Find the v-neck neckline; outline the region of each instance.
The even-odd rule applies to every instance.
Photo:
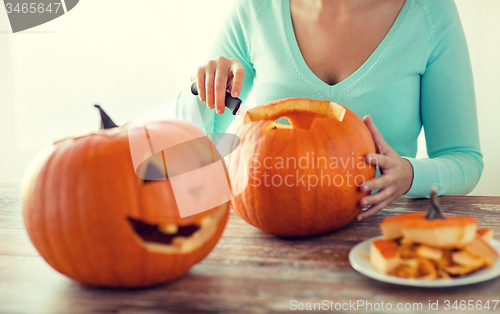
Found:
[[[334,85],[329,85],[314,74],[307,64],[300,50],[293,27],[290,6],[290,0],[283,0],[282,11],[282,16],[289,52],[300,72],[304,77],[315,86],[320,89],[331,93],[335,93],[351,85],[368,72],[388,47],[401,25],[410,6],[410,0],[406,0],[396,19],[386,35],[374,51],[369,57],[356,71],[346,78]]]

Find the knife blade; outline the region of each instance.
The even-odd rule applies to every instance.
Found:
[[[245,112],[249,110],[250,109],[243,105],[241,99],[232,97],[230,93],[226,91],[225,103],[225,107],[229,108],[233,115],[241,115],[245,113]],[[193,81],[193,82],[191,86],[191,91],[193,95],[198,95],[198,91],[196,81]]]

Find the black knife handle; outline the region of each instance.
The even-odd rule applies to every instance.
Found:
[[[226,91],[225,103],[225,107],[229,108],[234,116],[235,115],[236,115],[241,105],[242,101],[238,98],[233,98],[230,93]],[[196,81],[193,81],[192,85],[191,86],[191,91],[193,95],[198,95],[198,91]]]

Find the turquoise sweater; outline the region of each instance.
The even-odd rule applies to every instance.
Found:
[[[473,79],[466,41],[454,0],[407,0],[392,27],[378,47],[364,64],[354,73],[343,81],[331,86],[322,81],[309,69],[302,56],[295,38],[291,18],[289,0],[241,0],[233,9],[214,46],[212,57],[219,56],[238,59],[245,69],[246,73],[240,98],[244,101],[255,87],[257,105],[288,97],[301,97],[334,101],[348,107],[361,117],[369,114],[389,145],[412,164],[414,171],[413,185],[406,195],[413,197],[428,197],[431,185],[438,185],[439,194],[457,195],[469,193],[478,182],[483,168],[482,155],[480,151]],[[222,116],[204,106],[200,106],[207,133],[225,131],[234,118],[228,109]],[[418,135],[424,127],[428,158],[416,159]]]

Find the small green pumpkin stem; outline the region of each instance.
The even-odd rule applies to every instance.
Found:
[[[95,104],[94,107],[98,108],[100,113],[101,119],[101,124],[100,129],[109,129],[113,128],[118,127],[104,111],[100,106],[100,105]]]
[[[439,219],[446,219],[444,215],[444,212],[438,201],[437,190],[437,186],[432,186],[430,194],[430,198],[431,206],[429,207],[427,216],[425,218],[430,220]]]

